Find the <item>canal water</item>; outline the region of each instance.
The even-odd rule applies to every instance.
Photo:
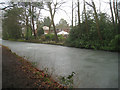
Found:
[[[57,77],[64,76],[68,76],[73,72],[75,72],[75,74],[73,77],[74,83],[74,87],[79,88],[117,88],[118,86],[118,53],[116,52],[112,52],[96,50],[80,49],[76,48],[68,47],[53,45],[41,44],[31,43],[21,42],[9,41],[3,40],[2,43],[3,45],[7,46],[14,52],[20,56],[21,56],[27,59],[31,62],[35,64],[37,64],[37,68],[40,69],[44,70],[50,74],[55,78],[55,76],[57,81]]]

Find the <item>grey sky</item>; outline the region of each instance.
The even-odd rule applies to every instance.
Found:
[[[72,4],[72,0],[63,0],[63,1],[67,2],[60,7],[64,10],[62,10],[57,11],[57,12],[55,16],[55,23],[58,23],[61,18],[65,18],[63,19],[67,20],[68,23],[71,24],[72,10],[71,11]],[[99,1],[101,2],[101,7],[100,7],[102,12],[104,12],[110,14],[109,4],[106,2],[109,2],[109,0],[98,0],[94,0],[96,5],[97,10],[99,10],[99,3],[100,5]],[[82,13],[83,9],[83,0],[79,0],[80,2],[80,13]],[[47,12],[44,10],[42,10],[42,15],[44,16],[48,16],[49,14],[49,12]],[[77,9],[78,8],[74,9],[74,21],[75,19],[75,12]],[[74,6],[75,8],[75,4],[77,3],[77,0],[73,0],[74,2]],[[88,2],[90,2],[90,0],[85,0]],[[62,11],[65,10],[67,12]],[[91,7],[88,8],[92,9]],[[88,5],[86,6],[88,7]]]
[[[61,6],[61,9],[64,9],[62,10],[58,10],[55,16],[54,21],[55,19],[55,24],[57,24],[61,18],[65,19],[71,26],[71,16],[72,18],[71,13],[71,5],[72,7],[71,3],[72,5],[72,0],[58,0],[59,1],[65,1],[66,3]],[[98,11],[100,7],[101,11],[106,13],[110,14],[109,3],[108,5],[109,0],[94,0],[95,2],[95,4]],[[45,10],[43,10],[41,11],[42,17],[43,19],[46,15],[46,17],[51,15],[49,13],[49,12]],[[80,2],[80,11],[82,14],[83,8],[83,0],[79,0]],[[74,2],[74,7],[77,2],[77,0],[73,0]],[[1,2],[7,2],[11,0],[3,0],[5,1],[0,1]],[[74,20],[75,18],[75,11],[78,9],[74,10]],[[87,8],[88,6],[90,10],[92,8],[87,5]],[[92,0],[87,0],[85,1],[89,2]],[[23,1],[27,1],[29,0],[25,0]],[[55,0],[53,0],[55,1],[57,1]],[[1,4],[0,6],[1,8]],[[100,6],[101,4],[101,8]]]

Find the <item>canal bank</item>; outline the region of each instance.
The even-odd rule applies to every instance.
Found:
[[[9,88],[36,88],[65,88],[59,84],[50,77],[49,76],[49,75],[40,70],[39,70],[32,65],[34,64],[32,64],[26,60],[21,57],[17,56],[17,55],[12,53],[11,50],[5,47],[2,47],[2,89]]]

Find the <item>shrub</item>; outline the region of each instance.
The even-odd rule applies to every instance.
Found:
[[[109,45],[111,45],[109,46],[113,49],[111,50],[116,50],[120,51],[120,45],[119,47],[120,42],[119,44],[120,40],[120,34],[116,35],[115,35],[114,39],[111,40]]]
[[[53,34],[46,34],[45,37],[46,40],[49,41],[54,41],[55,39],[55,35]]]
[[[58,35],[59,42],[60,41],[65,41],[65,39],[62,35]]]

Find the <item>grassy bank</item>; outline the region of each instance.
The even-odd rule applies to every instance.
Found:
[[[99,44],[95,45],[90,44],[93,42],[91,41],[89,45],[86,44],[82,45],[77,45],[76,46],[75,41],[71,41],[71,43],[68,43],[66,39],[66,41],[56,43],[55,41],[43,41],[35,39],[31,40],[27,40],[19,39],[17,40],[13,39],[9,39],[9,41],[14,41],[23,42],[36,43],[44,44],[57,45],[71,47],[80,48],[81,49],[85,49],[98,50],[108,51],[115,52],[119,52],[120,51],[118,47],[118,49],[113,49],[115,48],[108,46],[110,47],[107,46],[98,45],[100,46],[97,45]],[[82,42],[85,43],[87,42]],[[72,45],[72,43],[73,43],[73,44]]]
[[[64,42],[60,42],[56,43],[55,41],[43,41],[35,39],[31,40],[27,40],[19,39],[17,40],[13,39],[9,39],[7,40],[12,41],[23,42],[36,43],[45,44],[58,45],[65,46]]]

